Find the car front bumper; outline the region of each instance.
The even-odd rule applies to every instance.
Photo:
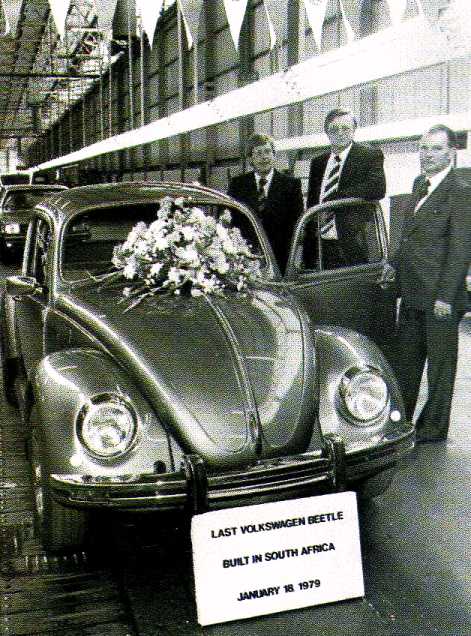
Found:
[[[78,508],[103,509],[114,509],[139,512],[156,510],[189,509],[193,514],[209,510],[339,491],[392,466],[414,447],[415,431],[409,430],[393,440],[346,454],[342,437],[331,434],[325,436],[326,445],[323,451],[319,451],[261,461],[242,469],[208,472],[202,459],[195,455],[187,455],[181,471],[173,473],[126,475],[108,477],[73,474],[52,474],[49,481],[54,498],[61,504]]]

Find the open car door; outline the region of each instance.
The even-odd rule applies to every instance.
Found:
[[[285,278],[291,290],[301,302],[315,323],[347,327],[367,336],[377,343],[386,355],[390,358],[395,320],[395,296],[392,289],[381,284],[381,278],[387,258],[387,236],[380,203],[353,199],[343,199],[312,207],[303,216],[298,222],[295,230]]]

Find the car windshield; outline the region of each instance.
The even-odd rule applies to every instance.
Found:
[[[40,201],[53,193],[59,191],[56,189],[42,189],[40,190],[23,190],[12,192],[6,195],[3,206],[6,211],[32,209]]]
[[[61,272],[64,279],[70,282],[85,280],[90,275],[95,275],[109,271],[112,267],[112,260],[114,247],[126,241],[129,233],[140,221],[148,225],[157,220],[158,203],[112,207],[90,210],[74,217],[65,228],[61,264]],[[232,217],[231,226],[237,227],[250,246],[252,252],[260,256],[262,269],[266,267],[266,258],[255,229],[250,219],[237,209],[229,208],[225,205],[207,204],[198,203],[198,208],[207,215],[217,219],[229,209]]]

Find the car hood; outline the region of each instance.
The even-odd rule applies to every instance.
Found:
[[[88,287],[63,297],[59,304],[64,311],[98,337],[109,353],[127,368],[185,452],[196,452],[212,465],[235,465],[245,460],[282,455],[304,451],[318,431],[314,430],[315,398],[314,350],[312,340],[296,301],[288,295],[264,289],[245,295],[235,294],[214,298],[161,297],[148,299],[127,312],[116,291]]]

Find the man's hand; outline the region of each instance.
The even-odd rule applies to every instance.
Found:
[[[436,300],[434,306],[434,314],[437,319],[445,319],[449,318],[452,314],[452,305],[440,300]]]
[[[380,287],[383,289],[387,289],[396,279],[396,270],[389,263],[385,263],[379,280]]]

